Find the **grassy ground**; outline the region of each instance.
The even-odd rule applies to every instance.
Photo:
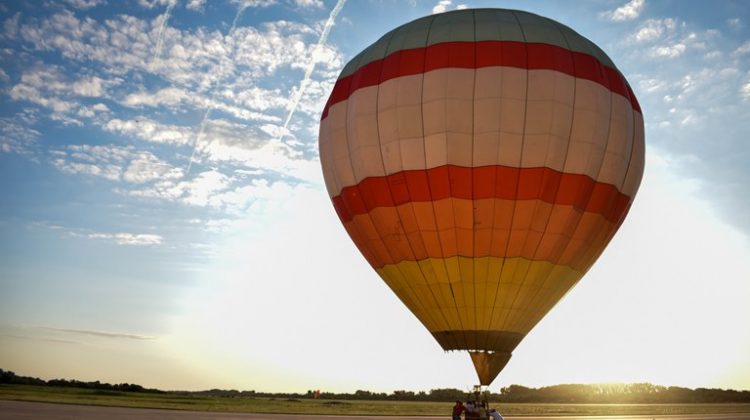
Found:
[[[201,411],[306,414],[363,415],[426,415],[447,416],[453,403],[373,401],[352,401],[276,399],[237,397],[200,397],[173,393],[161,394],[121,392],[101,390],[39,386],[0,385],[0,399],[111,406],[173,409]],[[689,414],[750,413],[750,404],[629,404],[625,405],[607,404],[503,404],[497,406],[504,415],[592,415]]]

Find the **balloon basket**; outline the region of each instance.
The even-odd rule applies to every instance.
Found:
[[[465,412],[465,420],[488,420],[488,413],[490,409],[489,400],[489,387],[482,385],[475,385],[468,396],[467,401],[474,401],[476,408],[474,412]]]

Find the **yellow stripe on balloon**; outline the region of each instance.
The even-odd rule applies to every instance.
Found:
[[[584,272],[545,261],[535,261],[520,257],[514,258],[488,257],[475,258],[458,256],[449,258],[430,258],[418,261],[405,261],[384,266],[375,270],[394,292],[425,325],[431,332],[453,330],[503,330],[526,334],[569,289],[583,276]]]

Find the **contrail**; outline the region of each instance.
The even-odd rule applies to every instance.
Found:
[[[209,105],[205,112],[202,120],[200,124],[198,133],[195,139],[189,163],[187,167],[185,177],[189,175],[199,142],[205,130],[206,122],[210,115],[212,109],[210,105]],[[235,28],[244,10],[248,7],[248,3],[243,2],[238,9],[227,35],[231,35]],[[218,73],[221,74],[222,67],[224,62],[220,60]]]
[[[163,34],[166,26],[171,14],[171,12],[176,2],[170,2],[167,7],[162,23],[160,27],[157,39],[157,43],[155,52],[154,56],[152,60],[152,66],[156,63],[159,58],[161,52],[163,41]]]
[[[205,124],[210,114],[211,109],[209,106],[206,110],[203,118],[200,125],[198,133],[195,140],[194,145],[190,159],[186,172],[186,176],[189,175],[196,151],[197,149],[198,143],[203,134],[205,130]]]
[[[295,111],[310,80],[311,75],[315,67],[315,62],[314,58],[327,40],[328,35],[333,25],[338,14],[345,4],[346,0],[338,0],[331,12],[328,19],[325,24],[319,40],[313,52],[313,58],[310,62],[305,72],[304,76],[296,93],[292,101],[292,106],[277,140],[281,140]]]

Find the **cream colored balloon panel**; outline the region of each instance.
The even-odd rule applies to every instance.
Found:
[[[357,184],[368,177],[377,177],[385,175],[381,153],[377,121],[376,117],[377,107],[378,86],[370,86],[354,91],[349,97],[347,111],[348,116],[347,131],[350,158],[354,169],[355,180]]]

